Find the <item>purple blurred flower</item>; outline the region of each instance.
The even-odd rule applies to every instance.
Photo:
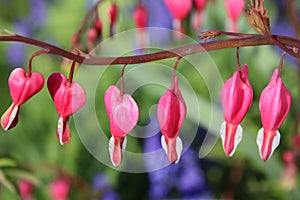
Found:
[[[10,43],[12,44],[8,45],[6,53],[6,59],[11,67],[23,66],[25,62],[25,53],[24,55],[25,49],[25,45],[20,43]],[[31,31],[29,26],[28,25],[25,21],[16,21],[14,24],[13,28],[13,32],[26,36],[30,36],[31,35]]]
[[[156,1],[150,0],[145,0],[144,2],[147,7],[149,14],[148,27],[158,27],[172,30],[172,17],[167,8],[165,5],[163,0],[154,0]],[[171,35],[169,31],[164,31],[154,30],[155,29],[151,30],[149,34],[151,42],[153,43],[164,44],[169,44],[172,40],[172,33]]]
[[[47,16],[47,4],[45,0],[30,0],[30,12],[28,18],[29,21],[32,28],[38,28],[44,24],[46,20]]]
[[[92,183],[92,188],[95,193],[99,193],[99,200],[119,200],[121,199],[119,195],[113,190],[110,184],[107,179],[107,177],[105,173],[99,172],[94,178],[93,182]]]
[[[179,197],[183,198],[187,198],[191,197],[199,199],[211,199],[211,195],[208,186],[207,188],[205,177],[200,166],[199,159],[195,151],[191,148],[190,148],[184,152],[179,163],[170,165],[164,168],[148,173],[148,176],[150,184],[148,194],[149,192],[149,198],[154,200],[157,199],[167,198],[175,195],[171,193],[172,189],[176,189],[180,193]],[[152,135],[155,133],[157,133],[153,136],[145,139],[144,146],[144,152],[148,152],[157,151],[162,148],[160,142],[159,126],[156,118],[153,118],[149,125],[146,127],[145,135]],[[159,168],[155,165],[161,166],[161,161],[167,162],[167,156],[162,152],[161,156],[156,154],[156,157],[150,160],[145,160],[145,165],[150,171],[154,167]]]

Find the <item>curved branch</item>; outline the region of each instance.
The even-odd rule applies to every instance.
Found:
[[[18,35],[0,36],[0,41],[9,41],[25,43],[39,47],[44,48],[49,50],[48,54],[52,54],[64,57],[77,62],[78,63],[83,63],[87,65],[102,65],[125,64],[133,64],[149,62],[154,61],[161,60],[174,57],[183,56],[204,52],[229,48],[243,47],[250,46],[273,45],[277,45],[266,36],[258,34],[257,35],[251,34],[243,34],[246,36],[244,37],[227,39],[207,42],[203,42],[195,44],[188,45],[177,48],[172,49],[148,54],[133,56],[117,57],[98,57],[87,54],[81,52],[79,55],[69,51],[60,48],[51,44],[38,40]],[[300,48],[300,40],[291,37],[275,35],[272,35],[275,39],[281,43],[286,46]]]

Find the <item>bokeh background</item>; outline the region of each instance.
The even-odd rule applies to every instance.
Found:
[[[219,199],[300,199],[298,170],[300,144],[299,135],[299,62],[286,55],[283,71],[283,81],[292,94],[293,103],[290,111],[280,130],[282,137],[280,145],[271,158],[265,163],[261,161],[255,141],[257,133],[261,126],[258,104],[260,93],[267,84],[274,69],[279,66],[281,51],[277,48],[270,46],[240,48],[240,61],[249,65],[249,77],[254,93],[253,103],[242,124],[244,131],[243,139],[233,157],[226,159],[218,134],[219,124],[215,124],[211,133],[207,131],[209,123],[206,118],[206,113],[200,113],[199,123],[193,119],[187,118],[185,123],[197,125],[197,135],[192,144],[184,153],[179,163],[148,173],[129,173],[120,171],[103,164],[91,155],[82,143],[78,135],[72,117],[70,122],[72,137],[71,143],[65,146],[60,145],[55,134],[58,117],[46,87],[22,106],[18,126],[6,132],[0,129],[0,199],[18,199],[20,182],[27,180],[27,188],[32,188],[33,199],[53,199],[53,185],[62,190],[69,191],[68,199]],[[90,9],[94,1],[72,0],[0,0],[0,28],[51,43],[65,49],[70,49],[72,45],[72,36],[79,27],[86,12]],[[40,48],[13,42],[0,42],[0,100],[0,112],[4,113],[11,103],[7,82],[10,72],[17,67],[27,67],[29,56]],[[187,35],[196,40],[201,31],[212,29],[228,30],[228,17],[223,0],[209,0],[203,13],[203,24],[200,30],[194,30],[191,25],[194,7],[184,22]],[[300,5],[299,1],[277,0],[275,1],[264,1],[270,17],[272,33],[296,37],[296,32],[290,20],[290,11],[287,7],[287,2],[295,2],[294,9],[299,11]],[[139,126],[147,126],[146,130],[150,133],[157,129],[155,123],[149,123],[149,108],[157,102],[165,88],[157,90],[150,87],[144,87],[133,94],[140,108]],[[184,61],[178,66],[178,71],[185,76],[198,96],[205,102],[209,102],[218,109],[218,115],[222,119],[222,112],[219,100],[211,102],[211,95],[219,95],[219,90],[212,94],[208,92],[206,84],[200,76],[194,76],[194,68]],[[172,29],[172,17],[162,0],[143,0],[149,10],[148,26]],[[236,67],[235,48],[209,52],[224,81],[232,75]],[[43,55],[33,60],[33,69],[42,73],[46,80],[51,73],[58,71],[67,74],[69,69],[62,64],[61,56]],[[138,1],[117,0],[119,9],[116,32],[121,32],[134,28],[132,13]],[[129,150],[141,152],[147,152],[160,148],[160,132],[149,139],[130,139]],[[121,65],[109,68],[98,87],[101,95],[112,84],[119,80]],[[109,34],[107,9],[112,2],[107,0],[99,5],[98,12],[103,24],[102,40],[108,38]],[[101,125],[109,137],[108,120],[104,111],[103,96],[98,96],[97,114],[102,120]],[[218,141],[212,150],[203,158],[199,153],[204,139],[207,135]],[[179,43],[172,35],[156,34],[157,40],[169,45]],[[238,27],[240,32],[254,33],[242,15]],[[171,66],[175,63],[174,58],[156,62]],[[87,44],[86,33],[81,38],[82,44]],[[207,67],[205,62],[199,66]],[[216,78],[211,74],[212,81]],[[145,162],[145,168],[150,163]],[[165,74],[166,80],[170,76]]]

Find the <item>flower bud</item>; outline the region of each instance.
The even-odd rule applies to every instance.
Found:
[[[227,80],[223,86],[221,93],[221,100],[224,113],[225,122],[221,126],[220,133],[224,150],[227,156],[232,156],[234,153],[238,144],[239,144],[242,138],[242,128],[240,124],[249,109],[252,102],[253,94],[252,88],[249,82],[248,77],[248,66],[244,65],[241,69],[235,72],[232,77]]]
[[[280,141],[280,134],[278,130],[282,124],[288,113],[289,112],[292,100],[290,93],[287,88],[283,85],[282,79],[279,75],[279,70],[275,69],[268,85],[262,92],[260,97],[259,106],[260,111],[261,115],[261,119],[263,128],[259,130],[257,138],[257,142],[262,160],[265,161],[270,158],[273,152],[277,147]]]
[[[126,147],[126,136],[134,127],[137,123],[139,116],[139,109],[136,103],[132,97],[128,94],[122,94],[118,88],[114,85],[109,87],[107,91],[105,92],[104,101],[110,124],[110,132],[112,136],[109,141],[109,149],[111,160],[114,166],[119,166],[122,160],[122,156]]]
[[[174,89],[169,88],[165,94],[159,99],[158,106],[157,114],[162,134],[161,141],[162,146],[166,153],[171,164],[172,163],[176,163],[179,161],[182,150],[182,141],[178,136],[182,125],[186,115],[186,105],[178,86],[178,79],[179,78],[175,77],[174,85]]]

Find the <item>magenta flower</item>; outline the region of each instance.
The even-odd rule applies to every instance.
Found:
[[[86,99],[85,92],[79,84],[75,82],[69,82],[63,74],[59,73],[53,73],[48,79],[47,86],[50,94],[55,104],[56,110],[59,115],[58,125],[56,133],[61,145],[68,144],[71,138],[69,127],[69,116],[78,111],[85,103]]]
[[[18,117],[20,106],[26,102],[27,100],[40,91],[43,87],[44,83],[44,80],[43,75],[37,72],[31,73],[30,75],[22,68],[15,68],[11,73],[9,77],[8,82],[13,103],[12,104],[2,116],[1,119],[1,125],[5,131],[6,131],[11,128],[12,128],[16,125],[18,121]]]
[[[270,81],[268,85],[262,92],[260,97],[259,106],[261,115],[261,119],[263,128],[259,130],[257,138],[257,142],[262,160],[265,161],[270,158],[273,152],[279,144],[280,140],[280,134],[278,130],[282,124],[288,113],[290,108],[292,99],[290,93],[287,89],[282,82],[282,79],[279,74],[279,70],[275,69]]]
[[[220,134],[221,136],[223,147],[227,157],[233,155],[235,151],[237,146],[240,142],[242,138],[242,128],[240,124],[249,109],[252,102],[253,94],[252,88],[249,82],[248,77],[248,66],[244,65],[241,69],[235,72],[232,77],[227,80],[223,86],[221,93],[221,100],[224,113],[225,122],[221,126]]]
[[[145,28],[147,26],[148,18],[148,11],[146,5],[145,5],[141,3],[135,8],[133,15],[133,17],[135,24],[135,26],[138,28]]]
[[[245,1],[243,0],[225,0],[225,4],[226,8],[229,18],[229,27],[230,31],[235,32],[239,31],[238,30],[237,26],[238,20],[241,15],[242,12],[245,5]]]
[[[104,101],[110,124],[110,132],[112,136],[109,141],[109,151],[111,160],[114,166],[118,166],[121,164],[123,153],[126,147],[126,136],[134,127],[137,123],[139,116],[139,108],[134,100],[129,94],[125,94],[121,91],[114,85],[109,87],[107,91],[105,92]]]
[[[33,199],[34,189],[34,185],[30,181],[23,179],[22,179],[18,182],[18,186],[20,198],[22,200],[31,200]]]
[[[165,3],[170,12],[175,20],[173,22],[173,26],[174,30],[184,33],[185,32],[184,27],[182,22],[184,19],[188,14],[192,6],[192,1],[190,0],[164,0]],[[179,38],[182,36],[178,35],[174,35]]]
[[[51,199],[56,200],[67,200],[69,195],[70,189],[70,183],[68,179],[64,178],[60,178],[52,182],[49,187],[49,191],[50,193]]]
[[[170,88],[167,91],[159,100],[157,114],[162,134],[161,141],[162,146],[166,153],[171,164],[172,163],[176,163],[179,161],[182,150],[182,142],[178,135],[186,115],[186,105],[178,86],[178,79],[179,78],[175,77]]]

